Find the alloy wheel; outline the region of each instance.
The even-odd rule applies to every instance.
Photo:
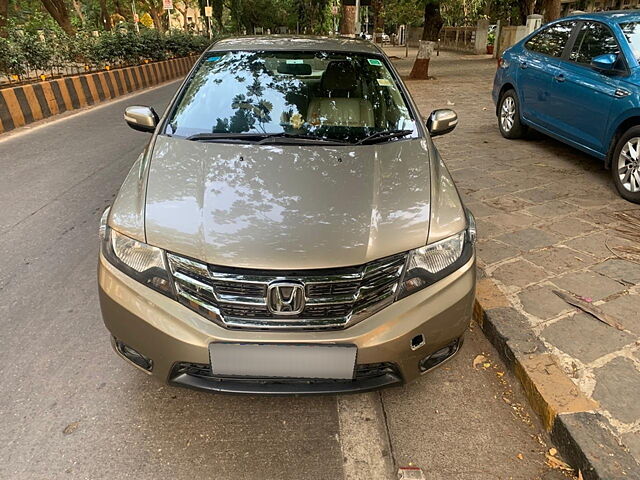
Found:
[[[506,96],[503,100],[500,113],[500,120],[502,129],[506,132],[509,132],[512,128],[514,124],[516,110],[514,98],[510,96]]]
[[[623,187],[628,191],[633,193],[640,192],[640,137],[633,137],[626,142],[618,158],[618,176]]]

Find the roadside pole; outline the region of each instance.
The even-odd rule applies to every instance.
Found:
[[[207,19],[208,30],[209,38],[212,39],[212,25],[211,21],[212,13],[212,8],[210,4],[209,0],[207,0],[207,4],[205,8],[205,15]]]
[[[356,37],[360,36],[361,27],[360,22],[360,0],[355,0],[355,33]]]
[[[135,1],[132,1],[132,10],[133,18],[135,26],[136,31],[138,34],[140,30],[139,27],[139,18],[136,9],[135,5]]]

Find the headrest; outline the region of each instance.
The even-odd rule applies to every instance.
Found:
[[[322,89],[326,91],[342,91],[349,92],[357,88],[357,77],[355,69],[350,61],[339,60],[329,62],[325,71],[322,76],[321,85]]]
[[[311,75],[312,71],[312,68],[310,64],[300,63],[288,63],[280,62],[277,66],[277,72],[282,74],[297,75]]]

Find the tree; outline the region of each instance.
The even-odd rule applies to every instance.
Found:
[[[75,34],[75,30],[71,22],[68,9],[67,8],[64,0],[41,0],[45,8],[66,34],[71,36]]]
[[[163,9],[162,0],[141,0],[141,2],[148,10],[151,17],[153,21],[154,26],[161,34],[166,30],[164,24],[162,20],[162,16],[164,13]]]
[[[100,12],[100,19],[103,27],[108,31],[112,30],[112,25],[111,18],[108,12],[106,0],[99,0]]]
[[[438,41],[439,33],[444,23],[443,19],[440,12],[440,0],[425,0],[424,17],[424,26],[421,39],[424,41]]]
[[[342,4],[342,9],[339,30],[341,34],[346,35],[357,33],[355,31],[355,6],[351,6]]]
[[[424,10],[424,23],[423,30],[418,52],[409,78],[416,79],[428,79],[428,69],[431,55],[433,51],[435,43],[438,39],[440,30],[444,24],[440,11],[440,0],[426,0]]]
[[[8,34],[6,30],[6,27],[8,19],[8,0],[0,0],[0,37],[6,37]]]
[[[546,23],[556,19],[560,18],[561,14],[561,4],[560,0],[542,0],[542,7],[544,11],[543,18],[544,22]]]

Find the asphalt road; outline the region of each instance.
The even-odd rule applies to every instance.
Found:
[[[504,479],[565,478],[543,465],[547,439],[514,382],[480,332],[472,329],[460,355],[440,369],[407,386],[345,400],[333,396],[276,398],[213,395],[166,386],[127,365],[112,352],[99,312],[95,271],[98,250],[97,227],[102,210],[111,203],[125,175],[149,137],[128,128],[121,118],[126,104],[148,104],[161,111],[178,85],[173,83],[84,112],[0,137],[0,439],[0,479],[83,479],[120,478],[153,479],[301,479],[384,478],[370,469],[380,452],[357,422],[378,422],[391,446],[383,451],[392,456],[398,467],[412,463],[423,467],[427,479]],[[349,431],[351,406],[364,399],[382,405],[376,419],[363,415]],[[484,351],[488,366],[472,367],[473,358]]]

